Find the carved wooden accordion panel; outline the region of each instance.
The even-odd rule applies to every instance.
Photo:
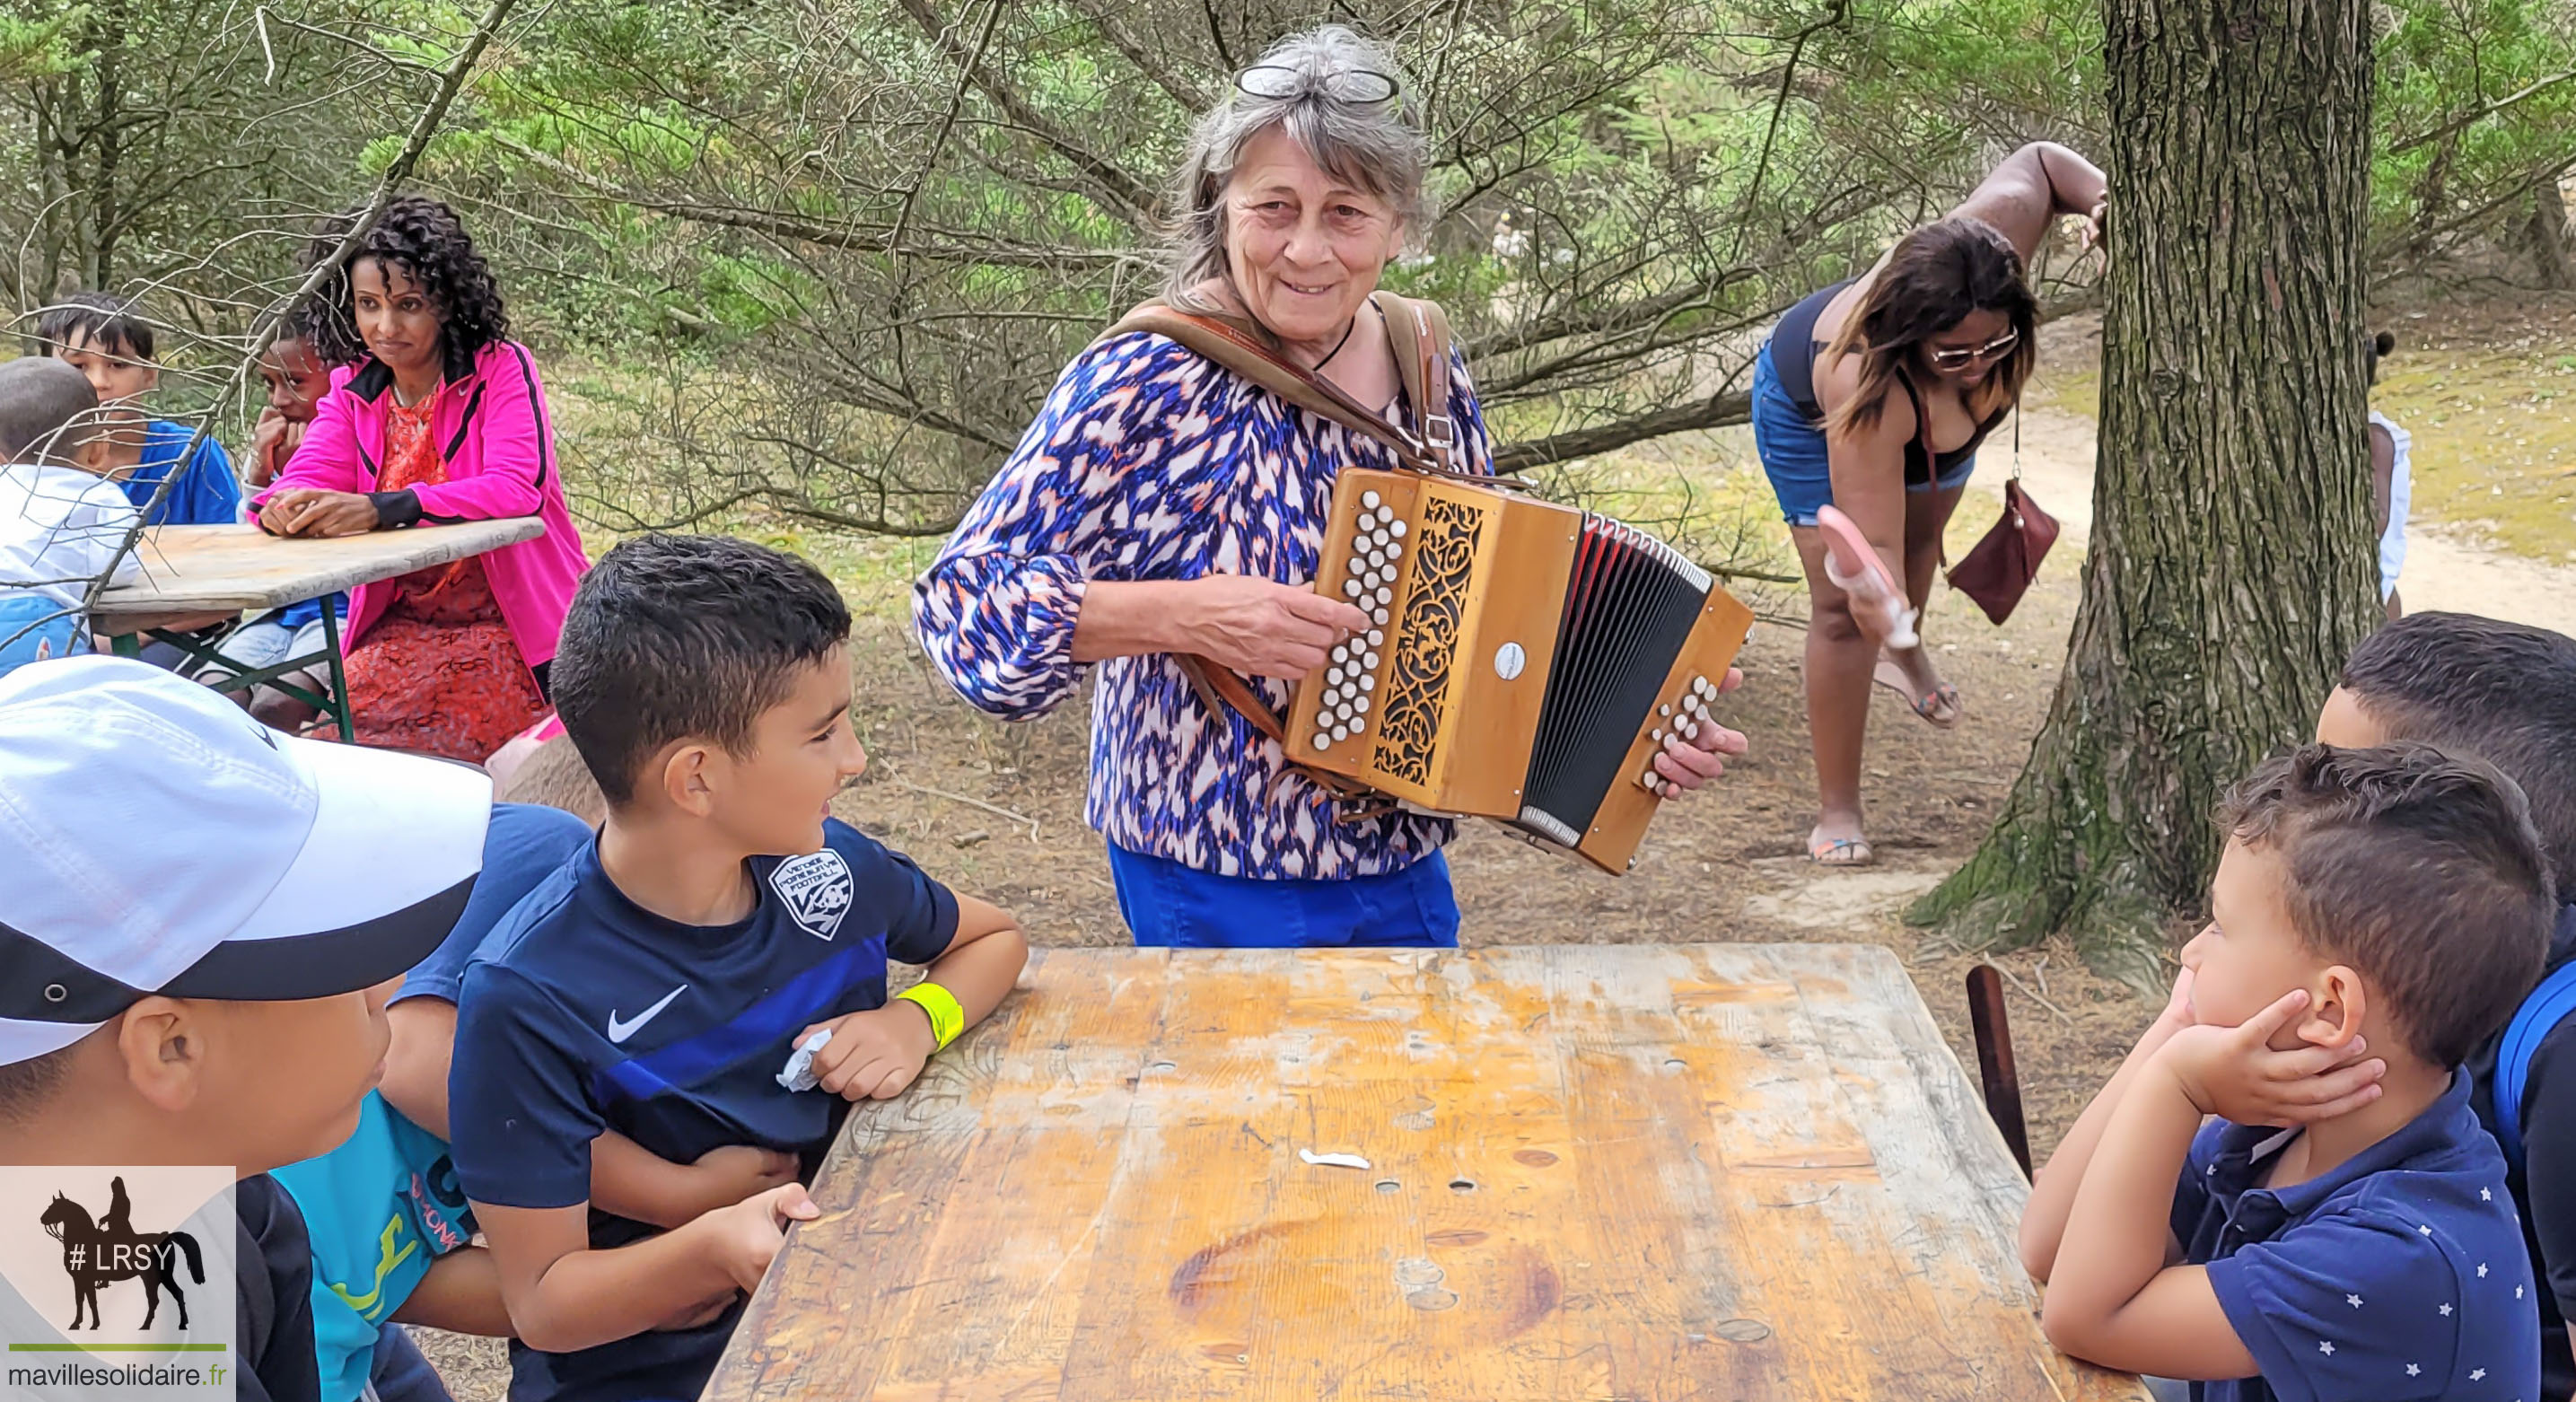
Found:
[[[1353,469],[1340,474],[1316,586],[1370,612],[1373,628],[1335,649],[1327,665],[1300,685],[1290,713],[1290,758],[1310,767],[1350,777],[1423,809],[1496,818],[1614,872],[1624,871],[1665,790],[1650,763],[1668,731],[1694,736],[1751,624],[1751,613],[1687,558],[1652,537],[1608,518],[1469,483],[1406,473]]]

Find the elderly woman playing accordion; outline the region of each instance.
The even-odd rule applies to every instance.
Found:
[[[1175,658],[1190,653],[1247,676],[1272,708],[1339,643],[1380,628],[1368,613],[1311,589],[1337,473],[1343,465],[1393,466],[1388,446],[1300,408],[1161,336],[1139,333],[1104,338],[1067,366],[1038,417],[915,589],[915,626],[930,658],[974,706],[1005,718],[1037,717],[1065,700],[1085,667],[1100,663],[1086,819],[1104,835],[1121,910],[1139,944],[1219,946],[1455,945],[1459,917],[1442,851],[1453,822],[1403,810],[1353,818],[1240,714],[1211,712]],[[1175,192],[1178,234],[1166,304],[1258,323],[1289,359],[1400,424],[1410,409],[1383,315],[1370,299],[1387,265],[1427,223],[1427,145],[1404,79],[1388,53],[1344,28],[1329,25],[1279,42],[1198,122]],[[1743,753],[1742,736],[1706,725],[1691,742],[1672,737],[1654,764],[1673,788],[1691,789],[1723,773],[1723,756]],[[1492,449],[1465,362],[1452,353],[1448,396],[1459,470],[1490,475]]]

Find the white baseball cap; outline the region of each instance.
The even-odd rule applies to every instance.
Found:
[[[491,801],[489,778],[472,766],[284,735],[263,726],[210,689],[134,660],[89,656],[27,664],[0,678],[0,1065],[36,1058],[71,1044],[149,994],[237,1001],[303,1000],[366,989],[406,971],[437,947],[455,923],[479,872]]]

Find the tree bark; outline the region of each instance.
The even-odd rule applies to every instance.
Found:
[[[2226,787],[2273,749],[2305,738],[2343,660],[2378,616],[2362,356],[2372,74],[2369,0],[2105,0],[2112,185],[2095,523],[2066,664],[2047,719],[1996,825],[1975,855],[1909,914],[1971,945],[2023,946],[2064,928],[2092,967],[2145,987],[2161,983],[2171,923],[2200,914],[2223,841],[2209,815]]]

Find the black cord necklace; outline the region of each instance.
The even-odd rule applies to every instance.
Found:
[[[1348,324],[1343,335],[1336,344],[1333,350],[1314,367],[1314,373],[1320,373],[1347,345],[1355,329],[1359,318],[1356,313]]]

